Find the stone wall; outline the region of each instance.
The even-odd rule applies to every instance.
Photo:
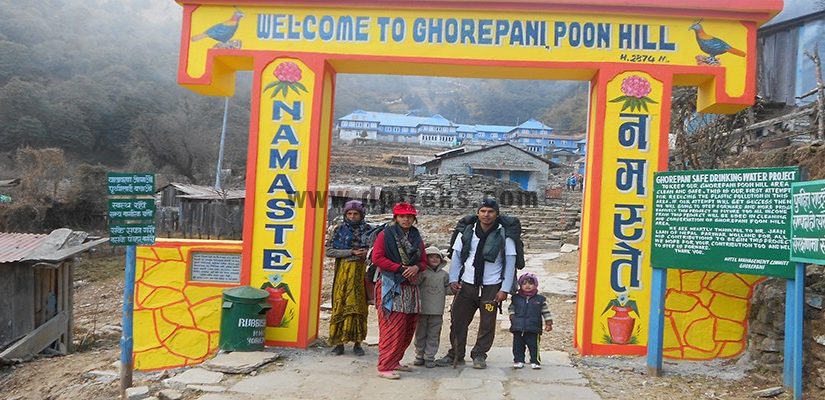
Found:
[[[415,200],[416,206],[425,209],[453,209],[463,211],[471,211],[475,209],[477,203],[486,196],[491,196],[496,198],[502,206],[536,206],[539,199],[537,192],[522,190],[517,183],[504,181],[491,177],[476,175],[450,174],[452,175],[421,175],[416,177],[418,181]]]
[[[755,365],[762,368],[774,371],[782,371],[784,351],[785,283],[783,279],[768,279],[754,288],[749,325],[749,336],[748,347]],[[822,308],[825,301],[825,274],[819,266],[808,266],[808,273],[806,279],[804,337],[803,357],[804,361],[803,374],[805,375],[804,382],[812,383],[818,392],[825,390],[825,313]]]

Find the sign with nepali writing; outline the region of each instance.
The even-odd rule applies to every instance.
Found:
[[[666,172],[656,174],[654,188],[652,265],[656,268],[673,268],[738,273],[792,278],[794,272],[788,258],[790,232],[791,184],[799,179],[800,173],[797,167]]]
[[[791,234],[790,261],[795,262],[825,264],[825,180],[805,182],[797,182],[792,184],[791,224]]]
[[[606,86],[603,144],[604,152],[602,174],[593,185],[601,187],[600,219],[604,227],[599,227],[598,240],[591,250],[597,252],[594,298],[595,311],[591,341],[597,345],[622,347],[622,353],[636,346],[642,352],[646,343],[649,308],[649,276],[647,267],[651,219],[649,203],[652,189],[652,172],[660,169],[659,149],[661,145],[661,119],[664,84],[648,74],[636,71],[617,74]]]
[[[156,208],[154,199],[110,199],[108,202],[108,216],[110,220],[154,220]]]
[[[122,195],[126,196],[137,195],[153,195],[155,188],[155,178],[154,174],[131,173],[107,173],[107,179],[108,195]]]
[[[258,159],[255,181],[254,221],[251,260],[250,285],[263,288],[269,282],[285,283],[291,287],[301,287],[302,277],[302,260],[307,256],[304,241],[308,212],[316,204],[304,204],[303,200],[299,200],[301,194],[307,193],[310,179],[310,124],[308,110],[312,110],[315,84],[315,72],[299,60],[280,58],[264,67],[261,84],[260,129],[257,139]],[[285,305],[285,316],[273,326],[268,326],[266,333],[267,340],[294,341],[298,339],[298,326],[290,322],[301,304],[295,301],[309,301],[309,299],[289,299]]]
[[[241,254],[219,253],[193,252],[191,263],[189,281],[196,281],[221,282],[228,283],[240,283],[241,267]]]
[[[109,229],[110,233],[110,243],[113,245],[152,245],[155,241],[155,224],[111,224]]]

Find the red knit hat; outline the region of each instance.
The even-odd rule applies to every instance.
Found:
[[[400,215],[410,215],[417,216],[417,211],[413,205],[409,203],[405,202],[401,202],[396,204],[393,208],[393,213],[395,216]]]

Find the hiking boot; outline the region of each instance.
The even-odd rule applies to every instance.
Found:
[[[434,360],[426,360],[424,364],[426,368],[433,368],[437,366],[438,366]]]
[[[436,360],[435,361],[436,365],[439,366],[452,366],[454,365],[454,361],[452,357],[448,356],[445,356],[441,358]],[[455,362],[455,365],[460,366],[462,366],[466,364],[465,360],[464,359],[460,359]]]
[[[421,366],[425,365],[425,360],[422,358],[420,358],[416,357],[413,362],[413,365],[416,366]]]
[[[475,369],[485,369],[487,366],[486,359],[482,357],[475,357],[477,358],[473,358],[473,363],[472,367]]]
[[[342,345],[337,345],[331,350],[331,354],[334,355],[342,355],[344,352],[344,346]]]
[[[353,353],[357,356],[364,356],[365,354],[365,352],[361,345],[355,345],[353,348]]]

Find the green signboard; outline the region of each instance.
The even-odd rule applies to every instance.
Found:
[[[142,173],[107,173],[107,179],[108,195],[115,195],[132,196],[137,195],[153,195],[155,188],[155,178],[154,174]]]
[[[154,199],[110,199],[108,202],[108,216],[110,220],[154,220],[155,212],[156,209]]]
[[[792,184],[791,225],[791,234],[790,257],[791,261],[805,263],[825,264],[825,180],[801,182]]]
[[[152,245],[155,241],[155,224],[111,224],[109,228],[110,234],[110,243],[113,245]]]
[[[788,259],[790,232],[791,184],[799,180],[800,174],[798,167],[665,172],[654,175],[654,195],[651,263],[654,268],[673,268],[750,274],[793,278],[794,270]]]

